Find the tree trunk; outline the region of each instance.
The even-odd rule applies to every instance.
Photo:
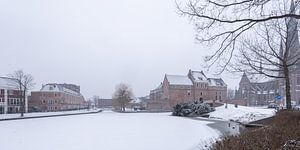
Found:
[[[285,81],[285,85],[286,101],[286,105],[287,109],[291,109],[292,108],[291,105],[291,99],[290,84],[289,69],[286,65],[284,65],[284,69]]]

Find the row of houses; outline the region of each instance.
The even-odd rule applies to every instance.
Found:
[[[80,86],[79,86],[72,84],[62,84],[53,83],[49,84],[43,85],[40,91],[35,91],[31,92],[31,97],[30,95],[28,106],[30,111],[57,111],[74,110],[83,109],[87,107],[86,101],[80,92]]]
[[[80,86],[72,84],[64,84],[50,83],[42,86],[42,88],[38,91],[32,91],[30,96],[26,96],[24,101],[21,94],[21,91],[12,84],[14,79],[5,77],[0,77],[0,114],[15,113],[19,113],[23,107],[22,108],[22,103],[24,102],[25,112],[34,112],[57,111],[64,111],[69,110],[82,109],[87,107],[86,101],[80,92]]]

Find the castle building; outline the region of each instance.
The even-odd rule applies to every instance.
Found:
[[[170,75],[166,74],[162,83],[155,89],[150,91],[150,100],[148,100],[147,109],[169,110],[177,104],[179,103],[186,102],[197,101],[224,102],[227,98],[227,86],[224,81],[220,78],[209,78],[201,71],[195,71],[189,70],[188,75]]]

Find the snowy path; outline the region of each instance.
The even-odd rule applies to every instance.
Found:
[[[21,117],[19,113],[15,114],[0,114],[0,120],[5,119],[16,119],[21,118],[34,117],[51,116],[60,115],[75,114],[88,113],[93,112],[97,112],[101,110],[102,109],[94,109],[86,110],[88,109],[83,109],[81,110],[66,111],[50,112],[40,112],[28,113],[24,113],[24,117]]]
[[[20,120],[0,122],[0,133],[1,149],[10,150],[22,149],[23,150],[96,150],[121,150],[119,149],[128,150],[194,150],[202,146],[201,142],[207,142],[211,139],[216,138],[221,134],[219,132],[207,126],[209,122],[169,116],[169,113],[149,113],[126,114],[110,112],[103,112],[103,113],[73,116],[24,120]]]

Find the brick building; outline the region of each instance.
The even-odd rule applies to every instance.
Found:
[[[15,113],[19,113],[21,108],[21,104],[22,100],[21,91],[13,85],[13,80],[15,79],[4,77],[0,77],[0,114]],[[25,98],[25,112],[27,112],[28,104],[27,95]]]
[[[80,86],[75,85],[71,84],[61,84],[51,83],[53,84],[49,84],[43,85],[40,91],[35,91],[31,92],[31,97],[29,101],[29,107],[30,111],[61,111],[70,110],[83,109],[87,107],[84,98],[80,92]]]
[[[98,108],[112,108],[112,99],[108,99],[98,98],[94,98],[95,107]]]
[[[238,100],[244,103],[245,105],[250,106],[258,106],[267,105],[267,104],[275,101],[275,97],[281,93],[282,93],[282,90],[279,85],[280,84],[279,80],[270,80],[259,82],[256,81],[247,77],[248,76],[244,73],[241,79],[239,84],[239,88],[235,95],[236,96],[236,100]]]
[[[239,90],[237,91],[236,98],[237,100],[244,101],[249,105],[255,106],[258,105],[266,105],[271,102],[274,102],[283,104],[285,101],[285,83],[284,79],[277,79],[269,80],[261,82],[253,81],[246,76],[244,73],[239,84]],[[282,59],[286,47],[289,47],[289,54],[288,59],[292,61],[299,59],[300,53],[300,47],[298,31],[298,19],[292,18],[288,20],[287,27],[287,32],[289,36],[286,40],[286,46],[283,42],[281,44],[279,53]],[[289,68],[290,86],[291,98],[296,104],[300,105],[300,65],[299,60],[297,63]],[[293,13],[293,11],[298,11],[298,8],[295,7],[294,2],[291,3],[290,11]],[[279,102],[274,100],[277,95],[283,96],[283,100]],[[281,71],[277,73],[281,76],[282,72]]]
[[[216,101],[221,102],[227,100],[227,86],[224,81],[220,78],[209,78],[201,71],[195,71],[189,70],[188,75],[165,75],[163,82],[155,89],[150,91],[150,99],[147,105],[147,109],[155,109],[159,110],[160,109],[164,110],[166,109],[170,109],[179,103],[183,102],[196,101],[194,100],[216,102]]]

